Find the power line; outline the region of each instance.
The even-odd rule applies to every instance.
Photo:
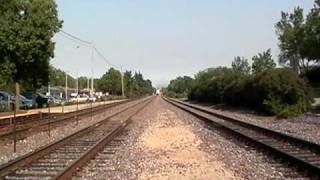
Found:
[[[59,34],[64,37],[76,43],[79,42],[80,42],[84,45],[88,47],[90,47],[94,49],[95,51],[102,59],[103,60],[109,65],[118,69],[122,68],[118,66],[117,66],[109,61],[93,44],[93,43],[90,42],[82,39],[74,35],[72,35],[72,34],[62,30],[59,30],[61,31],[57,34]]]
[[[62,30],[59,31],[63,33],[64,33],[64,34],[69,36],[72,37],[72,38],[82,42],[86,44],[91,45],[92,43],[88,41],[84,40],[83,40],[80,38],[79,38],[76,36]]]
[[[115,65],[108,60],[95,46],[94,48],[97,53],[108,65],[118,68],[120,68],[120,67]]]
[[[60,33],[56,33],[63,37],[77,44],[80,44],[82,47],[82,45],[88,47],[92,47],[86,43],[84,43],[81,41],[76,40],[64,34],[59,32]]]

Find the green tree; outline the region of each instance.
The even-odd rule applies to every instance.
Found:
[[[170,82],[167,88],[166,89],[167,94],[169,93],[171,96],[176,97],[186,97],[189,92],[191,89],[192,84],[193,80],[191,77],[187,76],[182,76],[184,77],[178,77],[170,81]]]
[[[35,89],[41,87],[41,85],[47,85],[49,78],[49,60],[54,56],[54,44],[51,39],[54,35],[61,28],[62,23],[58,18],[57,7],[54,0],[2,0],[0,4],[0,63],[1,67],[5,64],[12,68],[11,76],[13,81],[16,85],[16,94],[19,94],[19,83],[24,82],[24,84],[28,84],[31,89]],[[19,97],[18,95],[15,102],[19,103]]]
[[[251,68],[249,64],[248,60],[243,57],[238,56],[236,57],[235,57],[233,62],[232,63],[232,68],[235,73],[241,75],[249,75],[250,73]]]
[[[11,76],[13,69],[12,64],[9,62],[7,61],[2,64],[1,63],[0,78],[0,89],[3,90],[11,92],[15,91],[14,90],[13,81],[11,77]]]
[[[304,40],[302,44],[303,49],[302,47],[301,53],[302,57],[308,59],[308,62],[310,61],[314,61],[319,62],[320,60],[320,50],[319,52],[320,46],[320,0],[316,0],[314,6],[308,14],[306,20],[306,22],[304,30],[305,35],[304,36]],[[307,63],[307,68],[308,66],[308,64]]]
[[[88,79],[89,78],[82,76],[78,78],[79,88],[80,89],[84,89],[88,87]]]
[[[49,81],[51,86],[60,86],[64,87],[65,85],[66,76],[66,72],[56,68],[52,66],[50,66],[49,77]],[[67,74],[68,85],[69,86],[67,87],[76,88],[76,79],[69,74]]]
[[[108,92],[113,95],[121,95],[121,72],[113,68],[111,68],[98,80],[97,85],[98,90],[105,92]]]
[[[261,53],[260,53],[252,58],[253,63],[252,64],[252,72],[255,74],[271,69],[275,68],[276,66],[276,64],[272,58],[271,51],[269,48],[268,50]]]
[[[285,66],[288,66],[294,69],[295,71],[300,72],[306,64],[305,59],[301,55],[302,46],[305,34],[304,31],[304,25],[305,21],[303,13],[303,9],[299,7],[294,9],[293,13],[289,13],[281,12],[281,19],[276,25],[276,33],[278,36],[280,52],[279,57],[279,63]]]

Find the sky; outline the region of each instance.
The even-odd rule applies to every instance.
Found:
[[[122,66],[124,70],[141,72],[144,76],[152,81],[155,87],[165,86],[172,79],[178,76],[187,75],[193,77],[196,73],[209,67],[230,66],[234,56],[243,56],[250,59],[258,53],[271,48],[275,61],[279,53],[274,25],[280,18],[280,11],[291,12],[295,6],[299,6],[308,11],[313,5],[313,0],[134,0],[56,0],[58,7],[59,18],[64,21],[62,30],[87,41],[93,42],[95,46],[111,64],[118,67]],[[91,76],[91,66],[95,77],[101,77],[111,66],[94,52],[93,57],[93,64],[91,60],[92,49],[79,42],[74,42],[59,33],[53,38],[56,43],[55,56],[51,63],[56,67],[68,72],[74,76]]]

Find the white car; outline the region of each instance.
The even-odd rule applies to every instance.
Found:
[[[85,94],[77,94],[79,95],[70,98],[70,101],[73,102],[85,102],[89,100],[89,96]]]
[[[89,97],[89,101],[95,102],[96,101],[96,97],[92,96],[93,97]]]

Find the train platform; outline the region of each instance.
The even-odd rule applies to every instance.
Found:
[[[74,105],[58,106],[53,107],[47,108],[36,109],[26,110],[20,110],[16,115],[16,117],[31,116],[33,116],[42,113],[65,113],[72,112],[77,110],[77,106],[75,103]],[[127,99],[122,99],[120,100],[103,101],[97,102],[92,103],[92,107],[95,107],[100,105],[113,103],[120,102],[125,100]],[[14,117],[14,116],[13,112],[2,112],[4,113],[0,113],[0,121],[5,119],[9,119]],[[78,110],[87,109],[87,108],[91,108],[91,103],[83,103],[78,105]]]

